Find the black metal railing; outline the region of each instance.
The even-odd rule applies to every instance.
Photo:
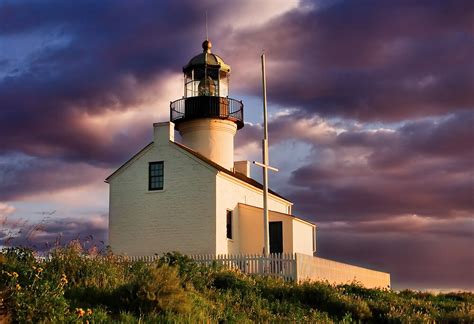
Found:
[[[183,98],[170,103],[170,120],[176,124],[178,124],[183,121],[202,118],[212,118],[225,119],[233,121],[237,124],[238,130],[244,126],[243,119],[243,102],[237,100],[225,97],[203,96],[197,96],[195,97]]]

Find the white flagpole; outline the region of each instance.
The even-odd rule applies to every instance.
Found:
[[[268,149],[268,135],[267,112],[267,101],[266,86],[265,63],[265,53],[262,53],[261,57],[262,71],[262,78],[263,100],[263,108],[264,130],[264,137],[262,142],[263,150],[263,165],[266,165],[263,168],[263,193],[264,225],[264,255],[268,255],[270,253],[269,248],[269,236],[268,195],[268,170],[267,166],[269,166]]]

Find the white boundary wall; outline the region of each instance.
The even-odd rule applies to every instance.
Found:
[[[300,281],[326,281],[332,284],[343,284],[357,282],[368,288],[390,288],[390,274],[388,273],[377,271],[321,258],[297,253],[296,258],[297,280]]]
[[[390,288],[390,274],[321,258],[297,253],[295,254],[272,254],[267,257],[261,255],[251,254],[221,255],[190,255],[189,257],[199,263],[210,265],[216,263],[232,269],[237,269],[247,274],[267,275],[275,277],[280,277],[287,281],[294,280],[299,282],[312,281],[323,281],[333,285],[358,283],[368,288]],[[160,258],[156,254],[155,256],[137,257],[126,257],[131,261],[137,261],[152,262]]]

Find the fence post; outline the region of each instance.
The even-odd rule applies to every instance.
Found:
[[[294,253],[293,264],[293,278],[296,283],[298,283],[298,254],[296,253]]]

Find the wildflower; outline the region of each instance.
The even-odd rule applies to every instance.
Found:
[[[18,284],[17,283],[15,287],[17,291],[20,291],[21,290],[21,286]]]
[[[41,273],[43,270],[43,268],[39,267],[35,270],[39,273]]]
[[[76,308],[76,313],[78,316],[79,317],[83,317],[85,313],[85,311],[81,308]]]
[[[93,312],[92,311],[89,307],[86,312],[86,315],[92,315]]]
[[[19,276],[17,272],[12,272],[11,276],[15,278],[19,278],[17,277]]]
[[[63,273],[61,276],[60,280],[60,284],[62,285],[66,285],[68,283],[67,276]]]

